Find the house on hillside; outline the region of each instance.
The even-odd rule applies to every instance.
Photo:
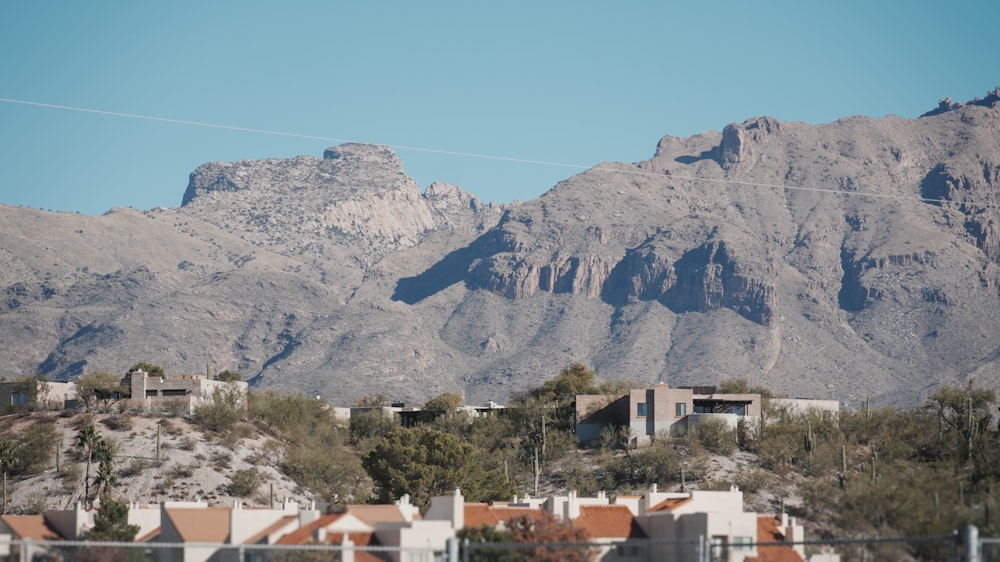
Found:
[[[628,429],[630,438],[637,445],[648,444],[659,434],[670,434],[680,427],[685,429],[699,422],[711,419],[719,419],[735,428],[739,420],[745,418],[756,420],[761,416],[761,394],[727,394],[717,393],[715,387],[693,387],[671,388],[666,384],[658,383],[647,389],[633,389],[626,395],[576,395],[576,435],[583,444],[599,438],[603,430],[608,427],[624,427]]]
[[[6,414],[29,410],[55,410],[64,408],[69,403],[74,402],[77,398],[76,388],[74,382],[66,382],[46,381],[33,378],[29,378],[19,381],[0,381],[0,414]]]
[[[211,379],[204,375],[178,375],[167,377],[151,377],[145,371],[133,371],[122,380],[122,385],[129,390],[128,399],[132,404],[145,410],[165,408],[175,408],[192,413],[197,406],[212,402],[217,392],[235,392],[243,401],[248,391],[248,383],[241,381],[223,381]]]
[[[423,415],[423,409],[422,405],[400,402],[395,402],[387,406],[356,406],[349,408],[349,419],[355,417],[376,412],[388,419],[395,420],[401,427],[411,427],[420,423]],[[466,405],[457,407],[455,411],[466,415],[470,420],[477,417],[484,417],[493,416],[505,411],[505,406],[489,400],[485,405],[475,406]]]

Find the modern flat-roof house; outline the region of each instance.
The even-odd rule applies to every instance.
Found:
[[[21,381],[6,381],[0,382],[0,415],[29,409],[52,410],[61,409],[69,402],[75,400],[77,396],[75,384],[71,382],[44,381],[33,378],[29,378]]]
[[[576,434],[581,443],[598,439],[606,426],[628,427],[630,437],[638,444],[648,444],[659,434],[673,432],[678,424],[684,428],[707,419],[721,419],[734,428],[740,418],[759,419],[761,412],[761,394],[723,394],[715,392],[715,387],[670,388],[667,384],[659,383],[647,389],[634,389],[624,395],[576,395]]]
[[[146,410],[171,406],[175,405],[189,412],[193,412],[195,407],[213,401],[216,391],[231,389],[245,396],[248,390],[248,383],[241,381],[222,381],[211,379],[203,375],[179,375],[168,377],[150,377],[145,371],[134,371],[123,380],[123,384],[130,390],[130,401]]]

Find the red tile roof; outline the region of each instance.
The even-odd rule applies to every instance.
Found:
[[[313,538],[315,530],[330,525],[342,517],[343,513],[323,515],[318,519],[303,526],[296,530],[281,537],[275,544],[282,545],[303,545],[316,544]],[[380,546],[379,542],[372,532],[347,532],[347,538],[357,547]],[[359,550],[354,553],[356,562],[384,562],[382,558],[375,553]],[[326,532],[325,544],[332,545],[339,545],[343,543],[345,532]]]
[[[269,536],[294,523],[298,520],[298,517],[294,515],[288,515],[281,518],[265,528],[243,541],[244,544],[255,544]]]
[[[313,533],[316,529],[330,525],[343,517],[344,513],[334,513],[320,516],[319,518],[281,537],[275,544],[281,544],[292,545],[305,544],[312,540]]]
[[[593,506],[580,506],[580,516],[571,522],[574,527],[583,528],[589,537],[596,538],[645,538],[646,534],[636,522],[632,513],[626,505],[595,505]]]
[[[497,526],[500,522],[497,512],[498,509],[484,503],[466,503],[464,507],[464,527],[475,528],[486,526],[491,527]]]
[[[804,562],[802,557],[789,545],[758,546],[758,557],[747,557],[747,562]],[[780,522],[776,517],[769,515],[759,515],[757,521],[758,533],[757,540],[762,543],[769,542],[782,542],[785,538],[779,527]]]

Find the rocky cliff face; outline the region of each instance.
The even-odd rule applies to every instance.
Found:
[[[414,246],[426,233],[442,228],[458,229],[473,232],[481,231],[497,223],[503,206],[482,203],[456,186],[435,183],[423,194],[414,180],[406,175],[401,162],[389,148],[350,143],[326,150],[322,159],[305,156],[295,158],[204,164],[192,173],[182,204],[186,213],[206,220],[219,221],[229,230],[259,246],[280,248],[284,252],[320,252],[332,243],[352,244],[369,261],[397,248]]]
[[[758,117],[688,138],[663,137],[650,160],[634,163],[606,163],[561,182],[539,199],[511,207],[484,204],[456,186],[435,183],[422,192],[390,149],[355,144],[331,148],[323,156],[207,164],[193,171],[181,208],[138,212],[119,208],[100,218],[0,207],[0,354],[13,377],[43,372],[59,380],[97,369],[123,371],[140,360],[159,364],[169,372],[201,372],[208,366],[241,371],[256,387],[319,394],[341,405],[371,392],[416,402],[446,391],[464,391],[468,403],[499,399],[549,378],[572,360],[588,363],[602,378],[701,385],[739,376],[785,393],[848,401],[915,403],[943,384],[1000,384],[1000,250],[998,196],[1000,188],[1000,95],[994,92],[982,100],[943,104],[919,119],[850,117],[819,126]]]

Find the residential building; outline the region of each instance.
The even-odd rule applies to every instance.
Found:
[[[74,402],[77,397],[75,384],[71,382],[46,381],[33,378],[28,378],[20,381],[6,381],[0,382],[0,414],[36,409],[43,410],[53,410],[65,408],[66,404]]]
[[[759,419],[761,411],[761,394],[718,394],[713,387],[670,388],[667,384],[658,383],[647,389],[633,389],[626,395],[576,395],[576,434],[579,440],[584,443],[597,440],[606,427],[622,427],[627,429],[631,441],[637,445],[648,444],[659,435],[669,435],[680,427],[685,429],[696,423],[709,419],[718,419],[735,428],[740,418]]]
[[[129,390],[129,398],[131,403],[146,410],[169,407],[173,407],[191,413],[197,406],[212,402],[217,392],[234,392],[245,398],[249,385],[244,381],[222,381],[211,379],[204,375],[178,375],[167,377],[152,377],[144,371],[135,371],[123,378],[123,386]]]

